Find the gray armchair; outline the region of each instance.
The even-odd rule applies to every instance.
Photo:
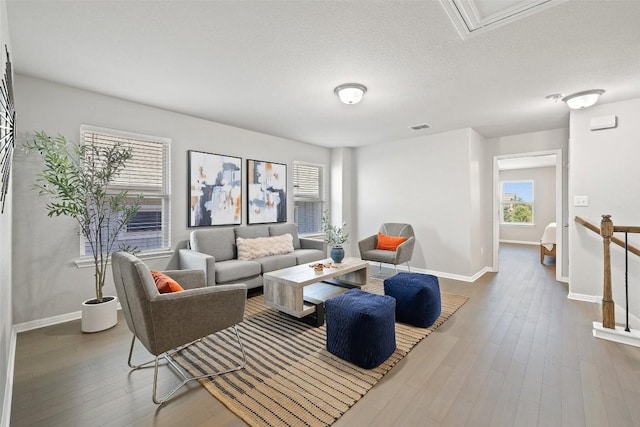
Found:
[[[382,263],[393,264],[397,272],[397,265],[406,263],[410,272],[409,260],[411,260],[415,243],[415,236],[413,228],[410,224],[398,223],[385,223],[380,227],[379,232],[387,235],[407,238],[407,240],[400,244],[395,251],[388,250],[376,249],[378,241],[378,235],[376,234],[359,241],[359,249],[362,260],[372,261],[380,263],[378,276],[381,272]]]
[[[140,259],[126,252],[112,253],[112,269],[117,293],[127,325],[133,334],[128,361],[129,367],[135,370],[155,362],[152,400],[157,404],[161,404],[168,400],[178,389],[190,381],[242,369],[246,363],[244,351],[236,325],[243,321],[247,289],[245,284],[224,285],[213,287],[206,287],[204,272],[197,270],[175,270],[163,272],[182,285],[185,291],[163,294],[159,293],[149,269]],[[242,364],[222,372],[213,372],[193,377],[187,375],[173,360],[171,355],[182,350],[202,338],[233,326],[243,357]],[[176,388],[160,400],[156,396],[159,357],[164,357],[169,364],[173,368],[182,376],[183,380]],[[132,364],[132,354],[136,337],[156,359],[137,365]]]

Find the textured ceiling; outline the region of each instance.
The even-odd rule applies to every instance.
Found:
[[[462,39],[439,1],[96,1],[9,1],[7,6],[15,72],[269,134],[325,146],[357,146],[470,127],[487,137],[492,137],[568,126],[568,107],[545,99],[547,94],[573,92],[593,88],[606,89],[600,103],[640,97],[640,1],[566,1],[516,21]],[[366,85],[369,89],[360,105],[342,105],[332,91],[338,84],[354,81]],[[407,127],[426,122],[433,126],[428,130],[412,131]]]

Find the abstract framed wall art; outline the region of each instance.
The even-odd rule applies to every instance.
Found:
[[[242,223],[242,158],[189,150],[188,156],[189,189],[188,193],[189,207],[188,226],[193,227],[223,225],[238,225]]]
[[[287,165],[278,163],[247,159],[247,200],[248,213],[247,220],[248,224],[255,224],[285,222],[287,221]]]

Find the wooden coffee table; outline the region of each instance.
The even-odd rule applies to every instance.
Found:
[[[350,288],[360,287],[366,284],[368,275],[368,262],[355,258],[345,258],[341,264],[334,264],[329,268],[324,268],[322,272],[316,272],[310,265],[318,263],[328,264],[333,263],[330,259],[304,264],[267,273],[263,276],[265,304],[280,311],[298,318],[303,318],[315,312],[315,326],[321,326],[324,322],[324,301],[332,297],[345,292]]]

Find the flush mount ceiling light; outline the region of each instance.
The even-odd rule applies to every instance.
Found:
[[[601,89],[593,89],[575,93],[564,97],[561,99],[572,109],[582,109],[587,108],[593,105],[597,102],[599,98],[605,91]]]
[[[341,101],[346,104],[356,104],[361,101],[362,97],[367,92],[367,88],[364,85],[356,83],[347,83],[338,86],[334,89],[334,93],[338,96]]]

